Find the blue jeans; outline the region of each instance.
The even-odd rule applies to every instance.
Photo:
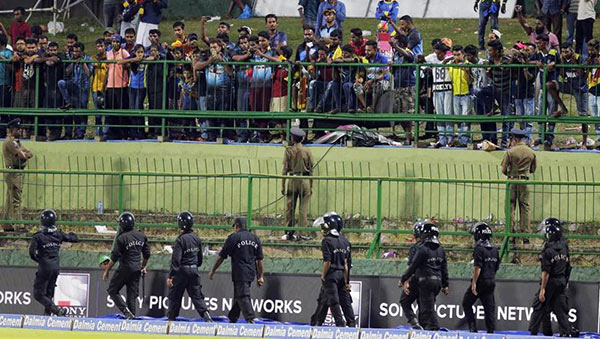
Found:
[[[503,116],[512,115],[511,106],[511,96],[509,90],[503,91],[496,89],[493,85],[473,90],[478,104],[476,107],[476,113],[479,115],[487,114],[492,112],[494,100],[497,102]],[[497,140],[496,123],[490,122],[481,123],[481,127],[483,139],[487,140],[497,145]],[[510,131],[514,124],[510,122],[503,122],[502,127],[502,146],[508,146],[509,136]]]
[[[351,82],[344,82],[342,86],[345,96],[348,108],[348,110],[356,110],[357,108],[357,100],[355,92],[353,88],[353,83]]]
[[[87,109],[87,107],[89,96],[89,87],[83,87],[71,80],[59,80],[57,84],[65,102],[71,104],[75,108]],[[65,136],[70,137],[73,130],[72,125],[75,124],[75,138],[84,138],[87,122],[87,116],[79,115],[81,116],[65,116],[63,119],[65,126]]]
[[[533,116],[535,112],[535,102],[534,98],[526,98],[522,99],[515,99],[515,111],[517,116]],[[520,122],[520,128],[526,132],[525,142],[529,144],[533,130],[533,124],[529,122]]]
[[[441,115],[453,115],[453,106],[452,101],[453,99],[452,90],[447,91],[433,92],[433,98],[436,114]],[[454,124],[450,123],[438,122],[437,127],[439,137],[438,141],[442,146],[446,146],[449,143],[453,141],[454,136],[453,132],[453,128]]]
[[[567,25],[568,35],[566,41],[569,45],[572,45],[574,40],[575,34],[575,30],[577,18],[577,12],[573,13],[569,12],[566,15],[567,21]]]
[[[308,107],[315,109],[318,107],[322,108],[323,107],[318,105],[321,104],[324,97],[325,97],[325,93],[327,88],[327,82],[315,80],[311,80],[309,84],[309,90]]]
[[[146,95],[146,88],[133,88],[129,87],[128,89],[129,105],[130,110],[144,110],[144,102]],[[130,136],[136,138],[142,138],[143,133],[144,117],[130,117],[127,119],[131,125],[139,126],[137,127],[133,127],[131,131]]]
[[[100,115],[96,115],[95,118],[96,129],[95,131],[96,135],[102,137],[106,137],[106,136],[108,132],[108,126],[105,126],[101,127],[102,123],[102,116]],[[101,110],[101,105],[98,99],[99,97],[99,92],[92,92],[93,102],[94,102],[94,106],[97,110]]]
[[[463,95],[461,96],[454,96],[453,101],[454,115],[460,115],[465,116],[471,113],[472,104],[471,95]],[[462,122],[459,127],[459,140],[460,144],[465,145],[469,143],[470,139],[470,123]]]
[[[479,45],[480,49],[485,48],[486,28],[488,20],[491,20],[490,26],[491,26],[490,30],[493,29],[498,29],[498,13],[488,13],[487,17],[483,13],[489,9],[493,1],[486,1],[488,2],[483,2],[479,4],[479,11],[478,34]]]
[[[592,117],[600,117],[600,96],[596,96],[590,93],[588,95],[588,108],[589,112]],[[597,135],[597,140],[600,144],[600,124],[595,124],[595,128]]]

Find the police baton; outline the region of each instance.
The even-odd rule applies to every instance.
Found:
[[[145,300],[145,274],[143,271],[141,274],[142,292],[142,307],[144,306]]]

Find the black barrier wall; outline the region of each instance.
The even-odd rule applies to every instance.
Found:
[[[308,323],[311,315],[316,306],[316,299],[320,286],[320,280],[317,275],[267,274],[265,285],[260,289],[254,284],[252,291],[254,309],[261,317],[279,321]],[[355,309],[359,311],[361,327],[394,327],[406,324],[399,304],[400,290],[397,286],[397,278],[370,276],[354,276],[353,296],[355,303]],[[94,317],[118,312],[105,291],[109,283],[101,280],[102,270],[85,271],[64,269],[57,283],[55,303],[68,307],[70,315]],[[526,330],[532,311],[530,306],[539,284],[533,281],[497,281],[496,292],[498,330]],[[43,309],[33,298],[32,286],[35,273],[35,268],[3,267],[0,279],[0,313],[31,314],[43,314]],[[598,331],[599,284],[570,282],[568,295],[570,303],[569,318],[582,331]],[[139,296],[137,314],[158,317],[164,316],[168,305],[166,281],[167,271],[151,271],[145,278],[146,297]],[[450,296],[439,295],[437,310],[441,325],[450,329],[465,329],[464,312],[461,305],[462,297],[470,282],[466,280],[450,280]],[[207,279],[207,274],[202,275],[203,290],[207,304],[213,315],[226,315],[231,305],[233,291],[229,273],[218,273],[213,281]],[[181,316],[194,318],[199,317],[186,294],[184,298]],[[477,305],[476,314],[480,322],[480,328],[484,328],[482,307]]]

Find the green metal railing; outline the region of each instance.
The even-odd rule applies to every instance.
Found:
[[[419,218],[434,218],[439,221],[443,236],[469,237],[469,230],[477,220],[486,220],[493,226],[496,236],[502,239],[501,253],[505,257],[512,251],[524,251],[511,249],[510,239],[528,237],[540,237],[533,226],[545,217],[552,216],[564,220],[568,235],[573,241],[586,240],[577,253],[600,254],[594,246],[600,237],[597,231],[600,195],[600,183],[593,181],[556,182],[532,180],[525,182],[530,190],[531,220],[530,233],[513,232],[511,227],[510,192],[511,186],[525,183],[521,181],[482,179],[456,179],[409,177],[334,177],[316,176],[311,178],[315,184],[308,211],[309,221],[332,209],[346,217],[345,232],[361,238],[357,248],[365,248],[368,257],[379,257],[381,251],[403,242],[395,237],[412,234],[412,223]],[[125,210],[132,210],[138,217],[139,226],[155,230],[153,239],[159,242],[167,242],[158,229],[174,228],[174,217],[180,210],[188,210],[196,215],[197,227],[206,230],[229,230],[233,216],[243,215],[247,217],[249,227],[256,230],[281,232],[289,229],[285,224],[285,198],[279,193],[283,176],[254,174],[215,174],[24,170],[24,197],[23,202],[24,220],[11,220],[4,215],[0,223],[38,224],[38,212],[45,208],[54,208],[60,214],[60,224],[89,227],[96,225],[116,225],[116,215]],[[283,244],[266,242],[275,246],[319,246],[315,243]],[[301,232],[314,232],[314,228],[304,225],[292,229]],[[99,215],[96,209],[98,200],[103,200],[105,212]],[[382,234],[394,238],[391,244],[382,242]],[[460,240],[463,245],[469,244],[471,240]],[[2,174],[15,171],[2,169]],[[300,177],[287,177],[292,181]]]
[[[216,130],[222,138],[224,130],[240,131],[245,130],[283,133],[287,139],[293,119],[307,120],[311,119],[317,122],[332,122],[335,126],[320,127],[317,123],[310,128],[315,132],[334,131],[338,125],[356,123],[379,128],[387,132],[396,124],[402,122],[413,122],[412,139],[418,141],[422,132],[435,132],[419,125],[429,122],[446,123],[483,123],[487,122],[538,123],[538,128],[534,132],[543,140],[547,133],[546,123],[556,123],[562,126],[569,124],[600,124],[600,116],[582,116],[575,114],[554,118],[546,112],[547,100],[540,100],[536,105],[534,115],[528,116],[511,114],[507,115],[441,115],[433,114],[433,106],[423,110],[419,104],[422,99],[417,90],[413,91],[415,106],[415,113],[402,112],[394,108],[389,113],[355,113],[341,112],[336,114],[291,112],[293,107],[291,91],[295,81],[288,81],[286,91],[288,99],[285,112],[276,112],[260,111],[256,112],[215,110],[199,111],[180,110],[173,107],[173,101],[179,98],[168,98],[169,84],[173,77],[169,72],[177,65],[190,65],[190,61],[162,60],[141,62],[149,65],[158,64],[162,65],[162,78],[157,80],[162,83],[161,109],[94,109],[91,101],[87,107],[61,111],[54,108],[44,108],[39,101],[39,95],[34,95],[34,101],[26,112],[22,108],[12,107],[0,107],[0,113],[29,118],[25,125],[32,129],[34,138],[38,136],[39,127],[69,127],[63,123],[50,122],[39,120],[44,117],[79,117],[93,115],[100,115],[106,118],[128,117],[142,119],[142,123],[99,122],[88,127],[135,128],[156,129],[164,141],[170,132],[177,129],[200,131]],[[395,64],[391,65],[367,64],[339,64],[281,63],[254,63],[228,62],[223,64],[233,67],[236,72],[244,68],[260,65],[267,67],[284,67],[293,79],[295,67],[354,68],[361,71],[367,67],[387,67],[386,71],[393,83],[393,75],[390,71],[391,67],[399,66],[414,68],[415,74],[419,75],[428,68],[495,68],[500,67],[507,70],[516,70],[526,68],[537,69],[536,65],[483,65]],[[185,124],[177,119],[185,119],[197,121],[220,119],[229,119],[232,126],[202,126]],[[542,84],[539,95],[543,98],[548,98],[546,80],[552,70],[546,65],[539,69]],[[599,65],[557,65],[559,73],[561,69],[592,70]],[[245,127],[240,124],[245,121],[279,122],[277,126],[259,126]],[[35,73],[35,93],[44,88],[39,69]],[[573,96],[560,94],[570,110],[575,106]],[[582,132],[574,132],[558,128],[553,134],[580,136]],[[466,132],[472,136],[481,132],[475,128]],[[408,131],[400,132],[395,128],[393,134],[407,136]],[[417,89],[422,80],[418,75],[415,79]],[[511,82],[516,81],[516,75],[511,75]],[[74,61],[63,60],[65,66]],[[0,64],[6,64],[7,60],[0,60]],[[114,61],[103,61],[100,63],[114,63]],[[96,60],[87,63],[98,63]],[[454,132],[459,132],[454,126]]]

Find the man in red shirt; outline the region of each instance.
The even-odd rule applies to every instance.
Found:
[[[9,28],[11,37],[11,44],[14,44],[17,37],[23,37],[27,38],[32,36],[31,27],[25,20],[25,9],[22,7],[18,7],[14,9],[14,21]]]
[[[353,48],[355,54],[361,57],[365,57],[365,52],[366,44],[368,40],[364,38],[363,39],[363,34],[361,29],[357,28],[353,28],[351,31],[351,39],[350,44]]]

